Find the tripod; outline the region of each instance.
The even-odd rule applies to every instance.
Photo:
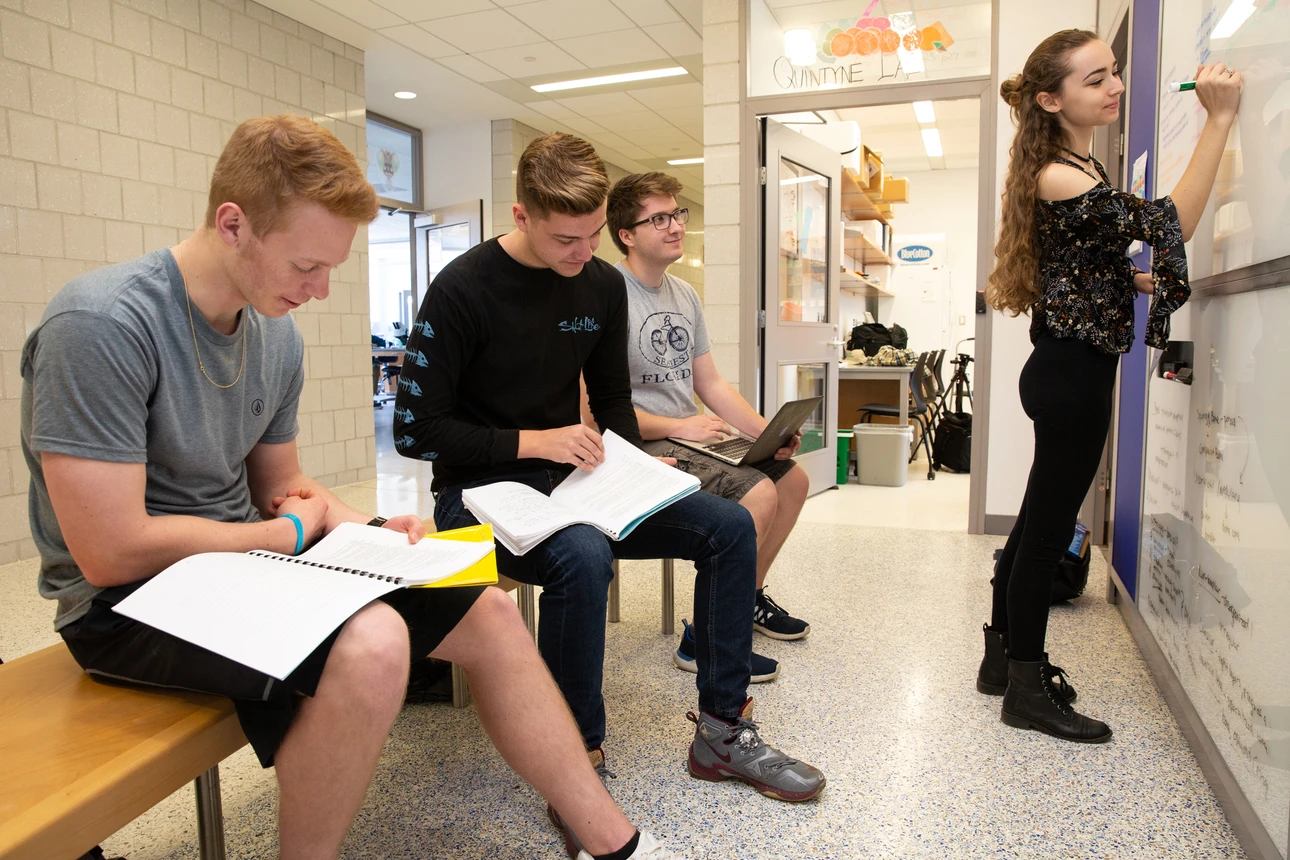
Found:
[[[952,386],[954,392],[956,412],[962,412],[962,401],[966,395],[970,407],[974,407],[970,383],[966,375],[968,364],[973,361],[973,357],[965,353],[959,352],[957,356],[951,363],[955,370],[953,375],[942,393],[938,409],[938,414],[943,411]],[[956,350],[965,342],[974,340],[974,338],[969,338],[956,343]]]

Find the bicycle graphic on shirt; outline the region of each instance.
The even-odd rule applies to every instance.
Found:
[[[647,361],[659,367],[670,369],[675,368],[689,361],[691,344],[690,323],[682,314],[675,312],[656,312],[646,318],[640,330],[638,348]]]

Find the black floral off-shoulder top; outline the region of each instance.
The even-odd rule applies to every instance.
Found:
[[[1111,355],[1130,351],[1134,335],[1134,266],[1125,254],[1132,240],[1139,240],[1153,247],[1151,274],[1154,286],[1144,340],[1152,347],[1164,348],[1169,336],[1169,315],[1183,305],[1190,295],[1181,225],[1175,205],[1168,196],[1151,202],[1123,192],[1110,185],[1101,163],[1092,160],[1103,180],[1084,194],[1063,201],[1038,200],[1036,205],[1041,293],[1032,307],[1031,342],[1047,333],[1060,339],[1078,338]],[[1061,162],[1080,168],[1072,162],[1061,158]]]

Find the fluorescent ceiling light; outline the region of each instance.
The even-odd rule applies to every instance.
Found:
[[[917,121],[921,124],[930,124],[935,123],[936,119],[932,101],[917,101],[912,103],[913,108]]]
[[[803,111],[772,115],[772,119],[783,124],[826,124],[824,118],[814,111]]]
[[[793,66],[809,66],[815,64],[817,57],[815,38],[810,30],[799,28],[787,30],[784,34],[784,52]]]
[[[399,91],[394,93],[394,97],[401,99],[413,99],[417,97],[416,93],[409,91]]]
[[[571,80],[541,84],[530,86],[533,90],[540,93],[621,83],[678,76],[688,74],[684,67],[673,67]]]
[[[826,178],[817,174],[810,174],[802,176],[791,177],[780,180],[781,186],[817,181],[826,181]]]
[[[1222,17],[1211,34],[1211,38],[1227,38],[1233,35],[1255,11],[1255,0],[1235,0]]]
[[[939,131],[935,128],[922,128],[921,132],[927,157],[939,157],[943,156],[943,151]]]
[[[667,161],[667,164],[676,166],[685,165],[700,164],[704,163],[704,157],[698,157],[696,158],[690,158],[672,159]]]

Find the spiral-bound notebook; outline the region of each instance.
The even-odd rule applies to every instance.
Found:
[[[180,560],[151,579],[115,607],[117,612],[282,680],[324,640],[364,605],[398,588],[497,582],[492,532],[486,526],[431,535],[416,544],[408,544],[406,536],[396,531],[346,523],[338,527],[308,551],[295,557],[264,551],[245,553],[202,553]]]

